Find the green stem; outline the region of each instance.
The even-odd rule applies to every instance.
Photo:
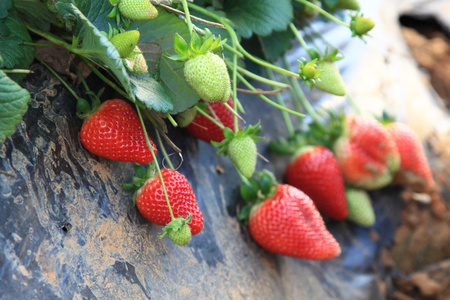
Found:
[[[294,108],[296,111],[301,112],[303,111],[302,107],[299,103],[298,98],[295,92],[291,87],[289,90],[289,93],[291,97]],[[287,76],[283,75],[281,75],[283,79],[284,82],[289,82],[289,80]]]
[[[27,69],[13,69],[9,70],[5,69],[1,69],[2,72],[7,73],[24,74],[28,74],[32,73],[32,71]]]
[[[197,106],[195,106],[195,108],[197,111],[199,113],[204,116],[216,125],[223,130],[225,127],[222,123],[218,121],[214,118],[212,117],[206,112],[202,109]]]
[[[256,80],[262,83],[264,83],[271,86],[278,87],[285,89],[289,89],[290,87],[289,85],[284,83],[273,80],[260,76],[249,71],[243,68],[238,66],[237,69],[240,73],[254,80]],[[228,63],[227,61],[227,65],[231,65]]]
[[[175,169],[169,157],[165,148],[158,130],[155,127],[155,131],[158,142],[160,149],[163,154],[164,157],[168,163],[169,167],[174,170]]]
[[[34,57],[51,72],[66,88],[73,96],[75,98],[78,100],[80,98],[76,93],[62,78],[59,74],[50,67],[47,63],[37,56]]]
[[[344,22],[340,20],[331,14],[321,8],[306,0],[294,0],[305,5],[315,10],[324,16],[328,18],[336,23],[349,28],[350,26]]]
[[[237,91],[237,67],[238,69],[237,61],[237,56],[235,52],[233,52],[232,74],[232,98],[234,99],[233,106],[234,106],[232,110],[236,112],[238,106]],[[234,130],[236,133],[239,129],[239,124],[238,115],[234,114]],[[232,38],[232,47],[235,51],[236,49],[236,45],[238,42],[236,39]],[[227,29],[228,30],[232,30],[231,28],[227,28],[231,26],[228,24],[224,25]],[[224,104],[228,105],[227,103]]]
[[[174,118],[168,113],[166,113],[166,116],[167,118],[174,127],[178,127],[178,125]]]
[[[148,135],[142,116],[139,106],[140,105],[135,105],[140,121],[142,127],[144,131],[144,133],[146,140],[147,145],[149,148],[157,169],[158,174],[161,182],[162,187],[166,200],[170,214],[172,220],[176,219],[175,218],[171,207],[170,202],[164,182],[162,175],[161,170],[157,161],[154,151],[155,150],[150,141]]]
[[[183,8],[185,15],[185,17],[189,32],[191,37],[192,37],[193,32],[193,28],[190,16],[190,14],[187,2],[186,0],[181,0]]]
[[[226,49],[234,54],[235,54],[241,58],[244,58],[244,55],[243,54],[232,47],[225,43],[223,46],[225,47],[223,48],[227,48]]]
[[[266,102],[275,107],[283,111],[285,111],[299,117],[304,117],[305,115],[295,111],[289,109],[284,106],[280,105],[275,102],[274,102],[265,96],[260,94],[257,95]],[[238,78],[251,90],[256,92],[256,88],[251,85],[242,75],[238,74],[237,73]]]
[[[307,99],[297,79],[293,78],[289,78],[290,81],[295,93],[299,100],[301,104],[308,114],[309,114],[322,130],[326,131],[325,127],[322,123],[319,117],[310,103]],[[289,66],[286,56],[283,56],[283,62],[285,67],[288,68]]]
[[[35,43],[23,41],[22,44],[30,46],[39,47],[55,47],[55,44],[49,44],[39,43]]]
[[[281,111],[282,116],[284,120],[289,136],[293,136],[294,134],[294,128],[291,120],[287,112],[285,111]],[[279,104],[285,106],[284,103],[284,102],[279,92],[275,96]],[[266,69],[267,73],[269,78],[273,80],[275,79],[273,71],[269,69]]]
[[[107,78],[96,68],[95,68],[89,60],[82,56],[80,56],[80,57],[83,61],[91,70],[91,71],[103,81],[111,87],[117,92],[123,96],[127,99],[133,102],[135,102],[130,96],[117,85],[113,82]]]
[[[42,31],[29,25],[30,24],[25,23],[28,30],[34,33],[43,37],[56,45],[61,46],[67,49],[72,52],[74,52],[73,49],[74,51],[73,47],[64,41],[50,33]]]
[[[306,43],[305,41],[293,23],[292,22],[289,26],[291,30],[303,48],[307,51],[309,48]]]

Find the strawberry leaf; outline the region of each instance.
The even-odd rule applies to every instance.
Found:
[[[14,3],[15,8],[25,21],[31,25],[45,31],[49,31],[52,23],[59,23],[54,14],[49,11],[46,5],[39,0],[15,0]]]
[[[248,39],[253,33],[262,36],[266,36],[270,34],[274,31],[280,31],[285,30],[293,18],[293,8],[290,0],[280,0],[276,1],[270,0],[226,0],[224,3],[224,10],[230,20],[234,23],[239,34]]]
[[[30,36],[23,22],[18,17],[15,11],[11,11],[9,15],[6,18],[0,19],[0,68],[13,68],[28,69],[32,62],[33,62],[34,48],[30,46],[23,45],[23,41],[31,42]],[[21,74],[11,74],[11,79],[19,81],[27,75]]]
[[[259,40],[262,47],[262,50],[267,60],[271,61],[275,61],[285,53],[289,49],[292,47],[292,41],[294,36],[291,30],[287,30],[285,31],[273,31],[270,35],[263,37],[259,36]]]
[[[172,100],[166,92],[162,84],[157,81],[151,77],[147,74],[141,75],[130,74],[129,76],[131,83],[133,93],[138,100],[144,104],[147,108],[152,109],[158,112],[168,112],[173,109],[173,105]]]
[[[71,3],[70,4],[62,3],[58,3],[57,6],[58,10],[63,10],[77,17],[83,26],[84,34],[82,38],[82,43],[81,52],[85,53],[84,55],[100,63],[105,64],[120,83],[125,90],[130,96],[134,96],[128,74],[123,64],[119,54],[115,47],[111,43],[87,18],[76,6]]]
[[[4,72],[0,70],[0,145],[5,139],[5,138],[13,134],[15,130],[16,125],[20,123],[24,114],[27,110],[30,98],[30,94],[26,90],[22,88],[15,82],[7,76]]]

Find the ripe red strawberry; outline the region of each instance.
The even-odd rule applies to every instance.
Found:
[[[175,217],[179,216],[186,218],[191,214],[193,219],[186,223],[190,226],[192,235],[198,234],[203,229],[203,217],[197,203],[196,198],[188,181],[183,175],[178,172],[171,169],[162,169],[161,172],[164,182],[172,210]],[[141,214],[152,223],[164,226],[172,221],[159,176],[157,175],[150,179],[137,191],[136,198],[136,204]]]
[[[203,100],[207,102],[225,102],[229,99],[231,91],[230,79],[226,65],[222,58],[211,52],[203,54],[198,54],[191,57],[185,62],[184,71],[184,75],[187,82],[200,97]]]
[[[289,185],[279,184],[275,194],[263,202],[255,205],[250,212],[249,223],[249,230],[251,235],[256,242],[268,251],[276,254],[292,256],[299,258],[317,260],[330,259],[339,255],[341,251],[340,246],[331,234],[327,231],[322,218],[311,199],[301,191],[296,188]]]
[[[343,173],[344,181],[356,187],[367,189],[377,189],[385,186],[392,182],[394,173],[399,169],[400,163],[400,157],[395,143],[385,128],[376,120],[370,117],[359,115],[346,115],[343,131],[341,135],[334,144],[334,151]]]
[[[193,120],[186,128],[188,132],[197,138],[203,140],[207,142],[215,141],[216,142],[220,142],[225,139],[223,132],[223,130],[207,118],[201,114],[197,114]],[[230,110],[226,108],[224,104],[219,102],[220,103],[210,103],[209,105],[219,120],[224,126],[229,128],[234,131],[234,118],[233,114]],[[230,97],[227,102],[233,108],[233,101],[231,97]],[[207,112],[211,112],[209,108],[205,108]],[[211,116],[214,117],[212,113]]]
[[[154,5],[148,0],[120,0],[118,7],[121,14],[125,17],[132,20],[150,20],[155,18],[158,16],[158,12]]]
[[[132,107],[126,101],[119,99],[113,99],[105,102],[86,120],[82,126],[80,134],[80,138],[83,145],[88,151],[96,155],[113,160],[125,161],[130,162],[147,163],[153,161],[153,157],[147,144],[144,132],[138,116]],[[156,156],[156,147],[150,139],[155,154]]]
[[[339,165],[333,153],[327,148],[323,146],[305,146],[300,149],[291,161],[288,166],[285,174],[287,183],[305,192],[313,201],[319,211],[333,219],[338,220],[342,220],[346,218],[348,213],[345,192],[344,182]]]
[[[413,130],[405,124],[397,122],[386,124],[386,128],[396,143],[400,156],[401,163],[399,171],[395,174],[394,182],[402,184],[408,184],[419,185],[425,188],[429,188],[433,186],[434,182],[430,168],[422,145],[419,139]]]

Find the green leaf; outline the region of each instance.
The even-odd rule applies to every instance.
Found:
[[[259,40],[262,47],[262,51],[268,61],[276,61],[280,57],[288,50],[292,47],[292,39],[295,37],[291,30],[286,30],[284,31],[276,31],[272,32],[269,36],[261,37],[260,35]]]
[[[184,39],[178,34],[177,33],[174,37],[174,48],[175,52],[181,56],[187,56],[188,54],[189,47]]]
[[[83,14],[74,4],[62,4],[58,3],[57,8],[71,13],[78,18],[83,25],[84,35],[82,39],[82,46],[80,52],[94,60],[107,66],[109,71],[115,76],[125,90],[130,96],[134,96],[131,87],[130,79],[117,50],[111,43]]]
[[[281,31],[285,30],[293,18],[293,8],[290,0],[280,0],[276,1],[270,0],[224,0],[224,10],[230,20],[234,23],[239,34],[248,39],[253,33],[262,36],[266,36],[272,33],[272,31]]]
[[[38,0],[14,0],[14,5],[16,10],[22,17],[22,19],[26,20],[31,26],[36,27],[40,29],[45,31],[49,31],[52,23],[59,23],[58,19],[50,12],[45,4]]]
[[[165,90],[162,84],[157,81],[151,77],[147,74],[140,75],[130,74],[129,77],[131,82],[132,88],[133,93],[137,99],[143,103],[147,108],[152,109],[158,112],[163,112],[165,113],[171,111],[173,108],[173,104],[172,100]]]
[[[4,18],[8,15],[8,11],[12,6],[13,3],[12,0],[2,0],[3,3],[1,8],[0,11],[0,19]]]
[[[5,74],[1,69],[0,72],[0,143],[3,143],[4,140],[15,132],[15,128],[21,121],[23,116],[27,110],[30,97],[30,95],[28,91],[22,88]]]
[[[10,11],[10,14],[5,18],[0,20],[0,68],[9,68],[28,69],[34,59],[34,47],[24,45],[23,42],[31,42],[31,38],[23,22],[18,17],[15,11]],[[26,76],[26,74],[11,74],[10,78],[18,82],[22,81]]]

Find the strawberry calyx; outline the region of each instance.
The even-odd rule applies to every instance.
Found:
[[[134,192],[132,199],[133,199],[133,206],[136,205],[136,198],[137,192],[147,181],[155,176],[156,170],[156,165],[154,161],[150,162],[152,163],[147,164],[148,168],[138,163],[135,163],[134,170],[135,172],[135,176],[132,176],[132,180],[131,183],[126,183],[122,184],[123,189],[126,191],[130,192]]]
[[[313,59],[309,62],[307,62],[305,58],[302,58],[298,60],[299,66],[299,68],[297,72],[302,80],[310,87],[312,87],[316,82],[321,80],[317,77],[319,77],[322,71],[317,69],[317,58]]]
[[[243,181],[240,187],[240,191],[242,198],[248,203],[242,207],[238,215],[238,220],[247,223],[249,219],[252,210],[256,208],[261,204],[267,199],[275,195],[277,188],[278,184],[274,175],[268,170],[264,169],[253,176],[253,177]]]
[[[195,56],[208,53],[220,47],[226,43],[226,39],[222,40],[220,36],[217,38],[207,29],[205,29],[205,33],[202,37],[198,32],[194,32],[191,37],[191,40],[189,44],[184,40],[182,36],[176,33],[174,37],[174,49],[177,55],[171,55],[167,53],[165,54],[169,59],[177,61],[185,61]]]
[[[387,125],[396,121],[394,116],[390,114],[385,110],[383,110],[382,115],[380,117],[376,117],[376,118],[383,126]]]
[[[158,237],[161,239],[168,235],[171,240],[176,244],[180,246],[186,246],[190,241],[192,236],[190,227],[187,223],[192,220],[192,216],[190,213],[186,219],[179,216],[175,219],[174,219],[163,228],[163,232]]]

